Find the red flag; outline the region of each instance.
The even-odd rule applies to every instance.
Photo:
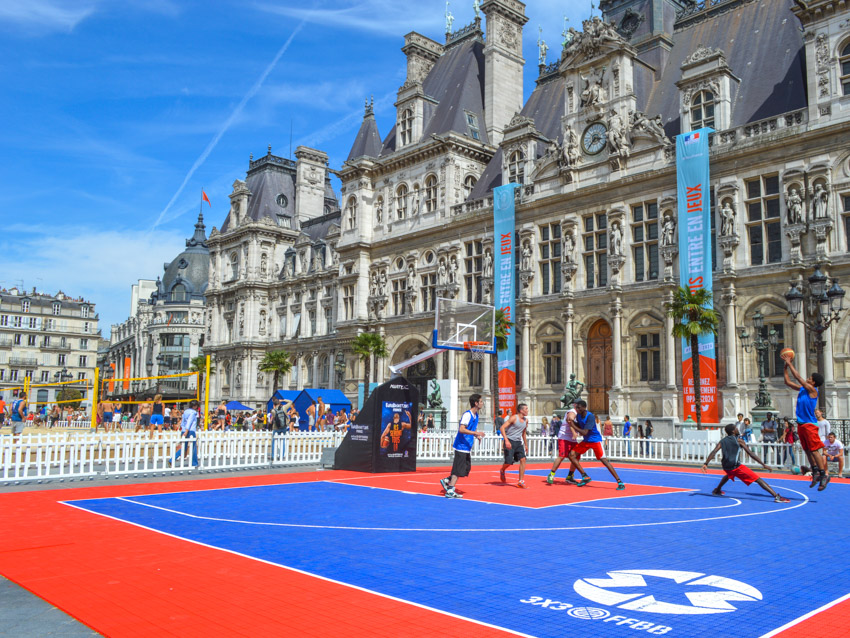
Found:
[[[202,197],[203,201],[206,201],[210,206],[211,208],[211,203],[208,197],[203,189],[202,190]]]

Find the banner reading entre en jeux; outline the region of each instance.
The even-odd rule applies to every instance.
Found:
[[[513,183],[494,188],[495,276],[495,308],[502,310],[509,321],[515,322],[515,217],[514,190],[520,185]],[[507,349],[498,353],[498,382],[499,404],[502,410],[510,410],[512,414],[516,412],[516,381],[515,334],[512,327],[508,332]]]
[[[709,134],[714,130],[710,128],[704,128],[676,136],[679,259],[680,273],[680,285],[695,291],[704,288],[712,291],[712,276],[710,206]],[[699,339],[700,387],[701,391],[702,423],[719,423],[716,356],[713,335],[701,335]],[[682,370],[684,402],[683,418],[691,417],[696,420],[694,384],[690,343],[682,339]]]

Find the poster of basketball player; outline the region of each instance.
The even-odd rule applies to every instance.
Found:
[[[382,407],[381,422],[382,426],[381,439],[381,456],[392,459],[408,458],[413,452],[413,442],[411,416],[411,402],[388,402],[384,401]]]

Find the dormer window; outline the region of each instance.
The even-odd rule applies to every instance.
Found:
[[[848,42],[841,51],[839,59],[840,75],[840,81],[843,96],[850,95],[850,42]]]
[[[509,159],[509,181],[513,183],[524,184],[524,178],[525,156],[521,150],[517,150],[512,152]]]
[[[282,208],[286,208],[288,204],[288,200],[286,196],[283,194],[278,194],[276,198],[276,202],[278,206]]]
[[[401,184],[396,191],[396,218],[399,220],[404,220],[407,216],[408,195],[409,191],[406,184]]]
[[[469,136],[476,140],[480,140],[480,130],[478,124],[477,116],[474,114],[466,112],[468,132]]]
[[[399,134],[401,146],[406,146],[412,142],[413,128],[413,114],[412,109],[403,109],[399,122]]]
[[[715,120],[715,96],[711,91],[703,90],[696,93],[692,101],[691,114],[690,113],[691,130],[695,130],[706,127],[714,128]]]
[[[186,288],[182,284],[178,284],[172,289],[171,294],[171,302],[182,302],[186,301]]]
[[[52,313],[55,317],[56,316],[60,315],[61,309],[61,304],[57,302],[54,302],[52,306]]]
[[[81,309],[81,315],[84,319],[85,318],[89,317],[89,306],[85,305],[83,305]]]
[[[425,180],[425,212],[432,212],[436,210],[437,206],[437,178],[433,175],[429,175]]]
[[[21,301],[21,311],[25,313],[28,313],[30,309],[30,301],[26,300]]]
[[[468,175],[464,180],[464,186],[463,184],[464,192],[464,198],[467,199],[471,194],[477,182],[476,177],[472,175]]]

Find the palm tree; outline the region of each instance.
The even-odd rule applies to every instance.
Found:
[[[189,371],[192,372],[198,373],[198,384],[199,396],[203,397],[201,390],[204,386],[206,370],[206,356],[202,355],[198,355],[190,360],[189,367]],[[210,372],[210,377],[214,375],[215,371],[211,363]]]
[[[497,353],[508,349],[508,337],[514,324],[507,317],[506,313],[501,309],[495,310],[495,343]],[[498,385],[498,354],[491,355],[491,373],[492,387],[495,395],[494,406],[494,414],[498,415],[500,408]]]
[[[697,428],[701,428],[702,423],[701,396],[701,381],[699,351],[699,336],[704,335],[716,335],[719,318],[716,312],[713,308],[708,307],[712,299],[712,291],[705,289],[699,289],[693,292],[690,288],[680,286],[674,291],[672,300],[667,305],[667,313],[674,321],[672,335],[678,338],[687,339],[690,346],[694,388]]]
[[[371,356],[375,357],[377,371],[377,359],[384,358],[388,356],[387,344],[382,335],[374,332],[362,332],[353,340],[351,346],[353,351],[364,363],[364,403],[369,394],[369,380],[371,365]]]
[[[289,373],[293,366],[289,353],[282,350],[266,352],[259,365],[259,370],[273,373],[273,395],[278,391],[280,375],[285,375]]]

